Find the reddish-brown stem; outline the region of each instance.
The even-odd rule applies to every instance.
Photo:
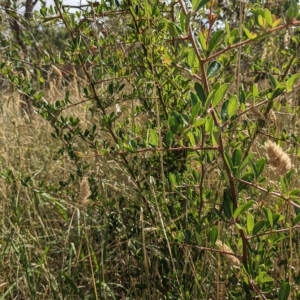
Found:
[[[152,148],[145,148],[139,149],[135,151],[128,151],[130,150],[125,151],[113,152],[103,153],[105,154],[98,153],[94,155],[83,155],[80,157],[86,158],[90,158],[98,156],[120,156],[128,154],[139,154],[149,152],[160,152],[164,151],[168,152],[183,151],[195,151],[218,150],[218,146],[204,147],[191,147],[181,146],[183,147],[171,148],[158,148],[160,147]]]
[[[200,250],[213,252],[229,255],[236,257],[239,259],[243,258],[241,256],[231,252],[223,251],[225,250],[220,250],[212,248],[199,246],[193,245],[181,244],[180,246],[188,248],[194,248]]]
[[[290,230],[295,229],[296,229],[300,228],[300,225],[295,225],[297,226],[294,226],[290,228],[285,228],[277,230],[273,230],[265,232],[264,232],[248,237],[248,240],[256,238],[261,236],[270,235],[275,233],[279,233],[290,232]]]
[[[231,50],[256,41],[262,37],[262,36],[276,32],[289,27],[292,26],[296,26],[300,25],[300,21],[295,20],[292,22],[287,24],[281,25],[277,27],[266,30],[266,32],[262,35],[254,39],[248,39],[246,40],[232,45],[202,60],[203,63],[205,63],[212,60],[212,59],[216,58],[224,53],[225,53]]]
[[[281,193],[276,191],[277,192],[272,191],[268,191],[268,190],[253,183],[240,179],[236,179],[238,178],[234,179],[239,182],[243,183],[249,186],[253,187],[258,190],[260,190],[266,193],[267,194],[274,196],[278,198],[282,199],[295,207],[299,208],[300,210],[300,205],[295,203],[296,202],[291,201],[290,199],[286,197]]]

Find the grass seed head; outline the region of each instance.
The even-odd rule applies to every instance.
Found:
[[[90,197],[91,193],[89,183],[87,177],[84,177],[80,183],[79,203],[82,206],[87,206],[89,202],[88,199]]]
[[[234,266],[236,267],[240,267],[240,262],[238,258],[236,256],[228,254],[230,253],[234,254],[234,253],[229,246],[219,240],[216,241],[216,246],[221,250],[227,253],[222,253],[222,254],[226,259],[226,260]]]
[[[281,147],[275,143],[269,140],[265,143],[265,146],[269,162],[269,163],[276,172],[281,175],[284,175],[292,166],[291,160],[287,153],[285,153]]]
[[[275,112],[271,109],[269,113],[269,118],[272,124],[276,124],[277,120],[277,118]]]

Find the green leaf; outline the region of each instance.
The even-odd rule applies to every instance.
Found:
[[[272,74],[268,74],[268,77],[272,87],[275,88],[277,87],[277,82],[273,75]]]
[[[190,18],[191,20],[192,15],[192,11],[189,11],[186,16],[185,19],[185,32],[188,32],[189,30]]]
[[[192,3],[193,11],[195,11],[199,4],[201,0],[192,0]]]
[[[221,130],[220,126],[215,126],[214,128],[213,126],[212,135],[212,142],[214,146],[220,145],[219,144],[219,139],[221,131]]]
[[[243,161],[241,164],[240,168],[240,172],[242,172],[249,163],[252,158],[253,158],[254,154],[255,153],[250,153]]]
[[[282,94],[285,89],[284,87],[278,87],[278,89],[277,87],[273,93],[269,95],[269,94],[267,95],[269,100],[272,100],[279,96],[281,94]]]
[[[55,20],[56,19],[60,19],[60,17],[58,16],[53,17],[43,18],[42,21],[44,23]]]
[[[266,21],[263,17],[262,15],[258,15],[257,18],[257,23],[261,29],[265,29],[266,27]]]
[[[188,132],[187,135],[189,138],[191,146],[194,147],[196,143],[195,140],[194,136],[192,132]]]
[[[168,28],[170,35],[174,38],[181,34],[182,34],[181,28],[176,24],[172,22],[169,22],[168,24]]]
[[[232,96],[229,100],[227,108],[228,117],[231,118],[235,113],[238,107],[238,100],[236,96]]]
[[[274,28],[278,26],[278,24],[279,26],[282,21],[281,18],[279,18],[275,20],[272,24],[272,28]]]
[[[199,35],[199,40],[202,50],[205,51],[207,50],[206,40],[202,32],[200,30]]]
[[[253,230],[252,234],[254,235],[261,231],[265,226],[266,225],[266,221],[264,220],[260,220],[262,221],[258,221],[255,225],[253,229]]]
[[[258,86],[255,82],[252,87],[253,99],[255,104],[255,99],[256,99],[259,93],[258,90]]]
[[[182,31],[186,30],[185,29],[185,15],[183,11],[181,11],[180,14],[180,26]]]
[[[231,172],[233,172],[233,163],[231,158],[227,152],[224,153],[225,158],[225,162],[226,162]]]
[[[238,207],[235,211],[233,216],[234,216],[235,219],[241,214],[247,210],[253,205],[254,201],[255,200],[251,200],[249,201],[243,205]]]
[[[266,276],[262,278],[261,283],[274,282],[274,279],[272,277]]]
[[[197,119],[193,124],[193,128],[199,127],[200,126],[206,123],[206,119]]]
[[[76,295],[77,295],[82,299],[84,299],[84,296],[82,292],[78,287],[73,278],[74,277],[69,277],[66,273],[62,272],[62,276]]]
[[[217,61],[213,61],[209,66],[207,70],[207,77],[210,78],[216,75],[219,71],[222,65],[218,62]]]
[[[290,291],[290,287],[289,283],[286,282],[282,284],[279,291],[278,300],[288,300],[289,298]]]
[[[194,92],[190,92],[191,99],[191,103],[192,107],[198,104],[199,100],[197,96]]]
[[[150,136],[149,143],[156,147],[158,146],[158,134],[152,129],[150,129]]]
[[[266,21],[269,26],[272,26],[273,22],[272,16],[269,10],[267,9],[265,9],[264,12],[264,17]]]
[[[294,218],[293,222],[293,226],[297,225],[300,221],[300,213]]]
[[[173,173],[169,173],[169,181],[170,181],[172,185],[177,185],[177,182],[176,177]]]
[[[217,226],[213,226],[210,231],[209,237],[210,235],[210,241],[213,246],[216,242],[218,237],[218,230]]]
[[[272,213],[269,208],[265,208],[265,211],[267,215],[268,220],[270,224],[271,228],[273,228],[273,217]]]
[[[247,224],[246,222],[247,226],[247,230],[248,234],[251,234],[253,230],[254,226],[254,220],[253,216],[249,213],[247,213],[247,218],[246,216]]]
[[[197,94],[200,99],[202,103],[202,105],[204,105],[206,101],[206,95],[203,88],[200,84],[201,83],[196,82],[195,85],[195,89],[197,93]]]
[[[242,151],[239,149],[235,149],[233,153],[232,159],[233,167],[238,169],[241,164],[242,158]]]
[[[208,53],[211,54],[211,52],[215,49],[218,44],[219,40],[220,41],[224,34],[224,31],[223,30],[219,30],[215,32],[212,36],[209,41],[208,49]]]
[[[247,38],[251,40],[256,38],[257,36],[257,34],[255,33],[250,32],[246,27],[243,27],[243,30]]]
[[[227,120],[228,118],[228,108],[229,100],[225,100],[223,103],[221,110],[221,118],[223,122]]]
[[[251,162],[252,169],[255,175],[255,178],[259,177],[258,176],[258,171],[256,165],[253,161],[254,160],[250,159],[250,164]]]
[[[290,5],[288,9],[285,14],[286,23],[288,24],[292,22],[294,18],[295,19],[298,15],[298,10],[299,10],[297,2],[294,0],[290,0]]]
[[[181,125],[182,127],[182,119],[180,115],[176,112],[171,112],[169,116],[168,121],[170,128],[170,129],[173,134],[177,134],[180,128]]]
[[[300,190],[298,188],[294,188],[289,194],[289,197],[294,199],[298,199],[299,198]]]
[[[218,105],[218,104],[223,98],[226,93],[228,88],[229,88],[230,84],[231,83],[226,83],[222,85],[221,85],[217,91],[216,92],[213,98],[212,103],[212,104],[214,107]]]
[[[245,91],[241,88],[239,90],[239,100],[240,104],[245,104],[246,100],[246,95]]]
[[[256,178],[261,174],[264,168],[266,161],[266,159],[264,158],[260,158],[256,163]]]
[[[187,61],[190,68],[193,68],[195,61],[196,56],[195,51],[193,48],[191,48],[188,53]]]
[[[196,95],[192,92],[191,93],[192,110],[191,113],[191,122],[194,122],[195,118],[198,116],[200,109],[201,103]]]
[[[68,222],[67,208],[60,203],[59,201],[60,199],[54,197],[47,193],[41,193],[41,195],[47,199],[52,201],[52,202],[55,206],[57,209],[59,213],[66,222]]]
[[[293,75],[287,80],[286,85],[287,92],[291,92],[294,84],[295,80],[299,78],[299,74],[295,74]]]
[[[196,6],[195,12],[196,12],[203,7],[209,2],[212,0],[201,0],[197,7]]]

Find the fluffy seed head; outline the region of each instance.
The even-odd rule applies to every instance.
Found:
[[[269,140],[265,143],[265,146],[269,162],[269,163],[278,174],[283,175],[290,169],[291,169],[292,165],[290,157],[283,150],[280,146],[273,142]]]
[[[230,253],[234,254],[234,253],[229,246],[224,243],[223,243],[219,240],[216,241],[216,246],[221,250],[227,253],[222,253],[222,255],[226,258],[228,262],[232,264],[233,266],[240,267],[240,262],[238,258],[236,256],[228,254]]]
[[[272,124],[276,124],[277,122],[277,118],[275,112],[271,109],[269,113],[269,118],[272,123]]]
[[[80,183],[79,203],[82,206],[87,206],[89,202],[88,199],[90,197],[91,193],[87,177],[84,177]]]

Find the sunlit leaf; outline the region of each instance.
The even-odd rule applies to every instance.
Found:
[[[231,118],[235,113],[238,107],[238,101],[236,96],[232,96],[229,100],[227,108],[228,117]]]
[[[240,206],[235,210],[234,215],[233,215],[235,219],[239,217],[239,216],[250,208],[251,208],[254,203],[254,200],[249,200],[251,201],[246,202],[244,205]]]
[[[194,147],[196,143],[195,140],[194,136],[192,132],[188,132],[187,135],[189,139],[191,146]]]
[[[258,15],[257,18],[257,24],[258,24],[260,28],[265,29],[266,27],[266,20],[261,16],[263,15]]]
[[[269,10],[267,9],[265,9],[264,12],[264,17],[266,21],[269,26],[272,26],[273,23],[272,16]]]
[[[213,226],[210,231],[210,241],[213,246],[216,242],[218,237],[218,230],[217,226]]]
[[[152,129],[150,129],[150,136],[149,143],[156,147],[158,146],[158,134]]]
[[[274,28],[281,24],[282,20],[281,18],[277,19],[272,23],[272,28]]]
[[[248,234],[251,234],[253,230],[254,226],[254,220],[253,216],[249,213],[247,213],[247,218],[246,216],[247,224],[246,222],[247,226],[247,230]]]
[[[226,83],[222,85],[221,85],[217,91],[216,92],[213,98],[212,103],[212,104],[214,107],[218,105],[218,103],[222,100],[226,93],[228,88],[229,88],[230,84],[231,83]]]
[[[251,39],[255,39],[257,36],[257,34],[255,33],[250,32],[246,27],[243,27],[243,30],[247,38],[251,40]]]
[[[221,132],[221,130],[219,126],[215,126],[212,131],[212,142],[214,146],[217,146],[219,143],[219,139]]]
[[[212,0],[201,0],[197,7],[196,6],[195,12],[196,12],[200,9],[204,7],[207,3],[211,1]]]
[[[193,127],[195,128],[200,126],[206,123],[206,119],[198,119],[193,123]]]
[[[202,32],[200,30],[199,35],[199,41],[203,51],[206,51],[207,49],[206,40]]]
[[[196,56],[195,51],[193,48],[191,48],[188,53],[187,61],[190,68],[192,68],[194,65]]]
[[[296,79],[298,79],[300,76],[299,74],[293,74],[288,80],[286,84],[287,92],[293,91],[292,90],[292,89]]]

